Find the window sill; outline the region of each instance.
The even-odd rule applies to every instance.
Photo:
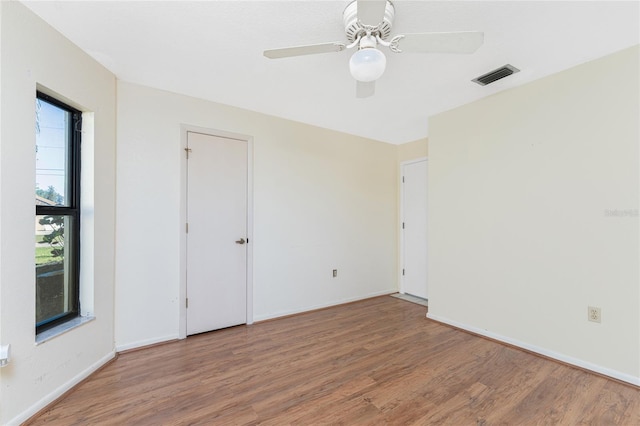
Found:
[[[36,345],[39,345],[43,343],[67,332],[83,325],[84,324],[94,320],[95,316],[80,316],[78,317],[47,330],[40,333],[36,335]]]

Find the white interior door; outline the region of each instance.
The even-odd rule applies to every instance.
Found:
[[[420,161],[406,164],[402,166],[403,180],[402,186],[403,200],[403,230],[403,271],[401,292],[428,299],[427,276],[427,159]]]
[[[247,192],[248,142],[193,132],[187,132],[188,159],[187,164],[187,259],[186,263],[187,321],[187,334],[189,335],[246,323],[247,316]]]

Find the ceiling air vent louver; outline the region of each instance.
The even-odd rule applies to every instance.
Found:
[[[513,74],[519,72],[520,70],[508,64],[495,70],[489,72],[472,80],[474,82],[482,86],[488,85],[489,84]]]

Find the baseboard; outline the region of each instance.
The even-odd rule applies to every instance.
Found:
[[[178,340],[178,334],[174,335],[171,335],[152,338],[124,344],[118,345],[117,343],[115,350],[118,353],[135,349],[138,349],[143,347],[155,345],[160,343],[164,343],[169,341]]]
[[[38,401],[26,410],[8,422],[7,425],[19,425],[25,422],[51,404],[88,377],[114,358],[116,355],[115,351],[112,351],[68,381]]]
[[[288,316],[311,311],[341,305],[380,296],[392,294],[398,291],[394,288],[378,292],[370,293],[366,295],[358,297],[342,299],[323,304],[313,305],[298,309],[277,312],[271,314],[254,316],[254,323]]]
[[[427,318],[482,336],[538,354],[568,364],[606,376],[627,383],[640,387],[640,378],[576,358],[572,357],[514,339],[495,333],[461,323],[429,313],[426,314]]]

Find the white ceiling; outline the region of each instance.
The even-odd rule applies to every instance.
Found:
[[[395,54],[386,50],[387,70],[377,82],[375,97],[355,99],[355,82],[348,71],[348,61],[353,51],[271,60],[261,55],[264,49],[346,40],[341,15],[348,1],[237,1],[23,1],[28,7],[123,80],[222,103],[395,144],[405,143],[428,136],[427,117],[639,43],[639,1],[587,1],[394,1],[396,15],[392,35],[403,33],[476,30],[485,32],[485,44],[473,55],[437,54]],[[522,71],[484,88],[469,80],[508,63]]]

